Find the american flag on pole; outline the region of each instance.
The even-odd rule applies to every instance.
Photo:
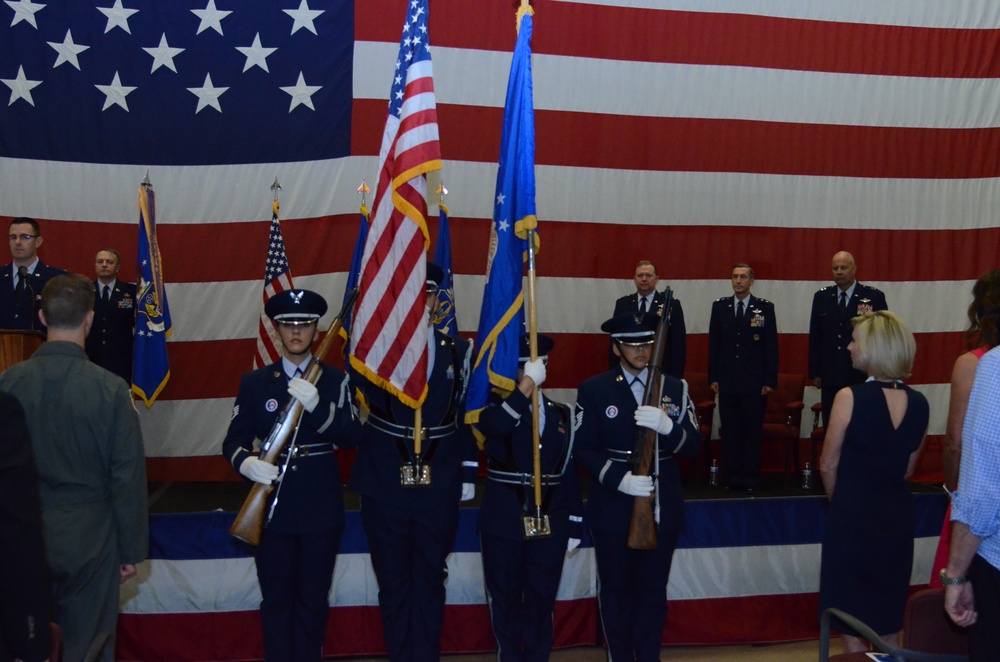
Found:
[[[272,321],[264,312],[264,306],[270,298],[276,294],[294,287],[279,221],[280,201],[275,197],[272,206],[272,218],[270,228],[261,307],[259,319],[256,352],[254,356],[254,368],[259,368],[275,362],[281,357],[280,342],[276,329]]]
[[[413,0],[408,4],[390,95],[388,112],[379,157],[378,180],[373,206],[374,212],[362,264],[360,291],[353,324],[351,364],[356,370],[395,395],[404,403],[415,408],[423,402],[427,388],[426,252],[430,242],[427,224],[427,173],[441,168],[434,86],[427,26],[427,0]]]

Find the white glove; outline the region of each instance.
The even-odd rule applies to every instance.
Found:
[[[651,495],[653,491],[653,479],[649,476],[639,476],[635,475],[630,471],[624,475],[617,489],[622,492],[630,496],[647,497]]]
[[[301,377],[296,377],[289,382],[287,392],[301,402],[305,410],[311,413],[319,403],[319,395],[316,386]]]
[[[241,464],[239,468],[240,473],[252,481],[265,485],[269,485],[278,478],[279,472],[278,467],[252,456],[245,459]]]
[[[581,543],[581,539],[575,538],[569,538],[567,542],[567,552],[571,552],[575,550],[579,547]]]
[[[475,496],[475,483],[462,483],[462,491],[460,501],[464,502],[472,500]]]
[[[541,386],[546,377],[546,369],[544,361],[540,358],[533,361],[529,361],[524,364],[524,376],[531,378],[535,385],[537,387]]]
[[[654,430],[662,435],[666,435],[670,433],[674,425],[672,420],[661,408],[646,405],[638,407],[635,411],[634,418],[637,425]]]

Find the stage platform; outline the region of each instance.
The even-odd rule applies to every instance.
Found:
[[[687,487],[687,530],[676,553],[668,591],[670,611],[663,638],[664,645],[696,645],[792,641],[816,638],[820,550],[827,501],[819,488],[809,491],[786,485],[779,476],[769,476],[764,488],[752,496],[695,485]],[[151,559],[141,565],[138,581],[129,582],[123,590],[117,659],[126,660],[262,660],[258,606],[260,598],[250,549],[232,540],[227,531],[249,488],[242,482],[204,483],[150,483]],[[377,586],[369,561],[355,495],[347,491],[347,523],[330,598],[331,609],[325,653],[329,656],[365,656],[383,653],[377,603]],[[451,654],[493,651],[476,534],[478,499],[462,507],[459,532],[450,561],[443,649]],[[557,647],[597,645],[599,628],[596,599],[597,581],[592,545],[586,539],[580,549],[567,554],[556,615]],[[926,583],[948,498],[939,487],[913,484],[918,516],[911,584],[916,588]]]

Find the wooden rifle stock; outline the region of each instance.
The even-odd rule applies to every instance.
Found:
[[[231,535],[247,543],[255,546],[259,544],[264,524],[267,501],[275,486],[254,482],[244,503],[229,531]],[[299,400],[290,396],[285,406],[278,416],[266,440],[262,443],[260,459],[270,464],[276,464],[292,437],[302,415],[303,406]],[[302,378],[313,384],[317,383],[322,371],[321,363],[329,351],[357,297],[358,290],[354,288],[348,296],[341,311],[317,349],[311,362]]]
[[[659,312],[660,318],[649,363],[649,370],[643,398],[643,405],[658,406],[661,397],[662,365],[665,352],[669,322],[669,312],[672,301],[672,293],[669,287],[665,290],[665,301]],[[656,489],[654,484],[654,492],[648,497],[634,497],[627,545],[630,549],[649,550],[657,548],[655,512]],[[633,475],[649,476],[655,474],[657,434],[656,430],[641,427],[637,430],[633,458]]]

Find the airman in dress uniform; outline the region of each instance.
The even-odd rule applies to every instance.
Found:
[[[641,260],[636,265],[633,279],[637,292],[618,298],[615,303],[614,316],[630,313],[656,313],[665,302],[665,292],[657,291],[658,275],[657,267],[650,260]],[[678,379],[683,379],[686,360],[686,329],[683,309],[679,300],[672,296],[669,311],[669,328],[662,366],[664,372]],[[609,351],[609,369],[617,368],[619,360],[613,351]]]
[[[571,465],[574,437],[572,410],[568,405],[557,403],[539,392],[540,465],[542,476],[542,510],[551,530],[547,536],[525,527],[525,518],[536,516],[533,475],[532,393],[545,381],[547,357],[555,343],[547,335],[537,335],[537,359],[531,362],[527,336],[522,337],[517,387],[506,399],[494,391],[479,418],[478,428],[484,435],[488,466],[488,478],[480,509],[479,525],[485,581],[492,626],[497,643],[497,658],[502,662],[541,662],[548,661],[553,642],[553,613],[566,552],[579,546],[582,536],[582,509],[578,471]]]
[[[654,315],[625,314],[606,321],[601,328],[612,336],[613,349],[620,359],[620,366],[584,381],[579,388],[575,415],[579,423],[574,453],[577,462],[592,478],[585,517],[594,542],[599,580],[599,602],[609,661],[634,660],[642,662],[658,660],[662,632],[667,614],[666,588],[674,549],[684,526],[683,497],[675,456],[694,458],[701,443],[695,409],[685,382],[663,374],[660,406],[640,406],[650,371],[648,366],[658,318]],[[634,496],[647,497],[655,492],[657,518],[656,549],[635,551],[627,546]],[[630,461],[639,427],[657,430],[655,477],[634,475]]]
[[[832,261],[833,285],[821,289],[815,293],[811,309],[809,339],[809,376],[814,382],[815,387],[821,390],[823,424],[827,426],[834,397],[842,387],[863,383],[867,377],[864,373],[853,368],[847,347],[851,341],[853,329],[851,320],[856,316],[879,310],[888,310],[885,295],[876,288],[856,282],[856,266],[853,256],[844,250],[834,255]]]
[[[722,429],[725,467],[728,489],[745,489],[749,492],[760,488],[761,443],[767,395],[777,387],[778,364],[777,326],[773,303],[750,294],[755,279],[753,269],[742,263],[734,266],[731,276],[733,296],[723,297],[713,302],[709,331],[708,379],[713,391],[719,395],[719,409]]]
[[[97,280],[95,280],[94,323],[87,338],[86,351],[91,361],[120,376],[131,386],[134,339],[136,285],[116,279],[120,268],[120,255],[117,250],[109,248],[100,250],[95,257]]]
[[[415,410],[382,388],[361,376],[357,378],[368,414],[349,485],[361,495],[361,517],[369,543],[370,557],[379,587],[379,605],[389,660],[438,660],[445,602],[446,559],[452,548],[457,530],[459,501],[473,499],[479,452],[470,428],[464,424],[465,402],[473,344],[463,338],[454,338],[432,328],[439,304],[438,290],[444,274],[439,266],[427,263],[428,354],[428,391],[421,410],[423,426],[420,466],[429,469],[429,485],[422,482],[414,451]]]
[[[265,313],[275,322],[285,356],[279,361],[243,375],[222,453],[236,471],[252,481],[267,485],[280,480],[273,492],[270,513],[256,551],[256,567],[262,595],[261,609],[265,659],[269,662],[321,661],[329,605],[328,597],[344,522],[343,494],[336,449],[356,446],[362,430],[350,402],[350,385],[346,374],[326,363],[316,384],[302,378],[314,360],[311,349],[320,317],[328,310],[323,296],[308,290],[294,289],[275,294],[265,305]],[[277,417],[291,396],[303,405],[303,412],[289,460],[287,448],[281,459],[283,470],[254,456],[254,440],[266,440]]]

